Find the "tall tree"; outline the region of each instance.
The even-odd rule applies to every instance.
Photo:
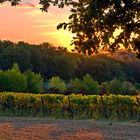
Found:
[[[76,46],[75,49],[86,54],[86,53],[91,54],[94,52],[98,52],[102,49],[107,50],[113,52],[119,48],[123,45],[126,49],[130,49],[130,48],[137,52],[139,57],[140,49],[138,43],[140,39],[140,4],[139,0],[84,0],[76,0],[78,1],[70,0],[56,0],[50,0],[46,1],[42,0],[39,2],[43,5],[42,10],[43,10],[47,11],[47,7],[49,7],[51,2],[53,5],[57,5],[62,8],[66,5],[70,5],[72,6],[71,10],[71,14],[69,17],[69,23],[62,23],[57,26],[58,30],[60,28],[64,28],[64,29],[68,28],[71,32],[76,34],[76,37],[73,38],[73,44]],[[113,34],[118,31],[118,34]]]

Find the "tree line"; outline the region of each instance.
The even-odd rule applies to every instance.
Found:
[[[123,61],[110,57],[106,55],[99,55],[91,56],[81,55],[76,53],[72,53],[68,52],[66,48],[59,47],[55,47],[48,43],[43,43],[39,45],[30,44],[23,42],[14,43],[10,41],[0,41],[0,60],[1,78],[3,74],[2,71],[3,71],[8,73],[12,68],[14,63],[18,64],[19,68],[13,68],[17,71],[29,76],[29,74],[31,78],[24,78],[29,80],[33,79],[33,75],[40,75],[40,78],[36,78],[41,80],[45,83],[44,87],[47,87],[49,79],[54,79],[54,83],[59,80],[63,79],[69,85],[75,85],[80,86],[79,81],[83,81],[84,77],[88,74],[90,75],[89,81],[95,80],[99,85],[105,84],[116,79],[119,86],[119,81],[125,85],[130,86],[132,82],[139,89],[140,77],[140,61],[127,61]],[[27,89],[27,84],[22,91],[35,92],[32,90]],[[77,89],[72,91],[71,91],[70,86],[66,86],[70,89],[66,90],[69,92],[76,92]],[[78,92],[84,92],[85,88],[82,87]],[[41,92],[40,88],[36,92]],[[48,88],[41,88],[44,89],[48,91]],[[86,92],[89,93],[88,89]],[[95,91],[98,93],[99,90]],[[114,92],[113,90],[109,92]]]
[[[0,69],[2,70],[6,70],[11,69],[14,63],[18,64],[21,71],[22,72],[24,72],[29,69],[34,72],[36,73],[40,73],[44,79],[45,80],[49,79],[52,77],[56,76],[60,76],[60,78],[67,81],[76,77],[80,79],[87,74],[90,74],[94,79],[100,83],[107,81],[113,80],[115,78],[132,82],[140,82],[140,61],[122,61],[109,57],[106,55],[99,55],[91,56],[81,55],[76,53],[72,53],[68,52],[66,48],[59,47],[55,47],[52,45],[48,43],[43,43],[39,45],[27,44],[29,43],[22,42],[14,43],[10,41],[0,41]]]

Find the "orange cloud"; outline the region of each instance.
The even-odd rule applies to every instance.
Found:
[[[17,41],[21,40],[32,43],[39,43],[46,42],[46,41],[54,44],[55,45],[59,45],[67,47],[69,50],[73,47],[71,46],[70,48],[71,40],[73,36],[70,32],[61,30],[57,30],[56,27],[59,23],[63,22],[67,22],[69,13],[69,8],[61,9],[60,9],[56,7],[50,7],[49,11],[48,13],[40,11],[40,6],[37,2],[37,0],[24,0],[24,4],[20,4],[16,7],[12,7],[8,4],[6,3],[2,5],[0,5],[2,8],[0,8],[0,15],[1,19],[0,26],[0,39],[8,39],[13,41]]]
[[[36,8],[36,5],[31,3],[23,3],[16,6],[18,8]]]
[[[26,12],[25,14],[29,16],[35,17],[36,16],[40,16],[38,15],[42,16],[43,12],[42,12],[38,9],[36,10],[34,10]]]

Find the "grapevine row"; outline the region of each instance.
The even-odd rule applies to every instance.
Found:
[[[39,116],[49,117],[52,116],[62,118],[91,118],[98,119],[102,118],[111,119],[115,119],[115,118],[119,119],[123,118],[124,119],[139,119],[140,117],[140,95],[136,96],[111,95],[105,95],[101,96],[97,95],[83,95],[79,94],[77,95],[73,94],[69,95],[53,94],[29,94],[17,93],[13,93],[3,92],[5,93],[0,93],[0,112],[3,113],[10,113],[15,116],[25,116],[25,115],[34,117]]]

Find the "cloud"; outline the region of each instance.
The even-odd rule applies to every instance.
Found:
[[[19,8],[36,8],[36,5],[31,3],[21,3],[15,7]]]
[[[38,4],[39,2],[39,0],[22,0],[21,3],[27,3]]]
[[[34,10],[26,12],[25,14],[32,17],[38,16],[43,14],[43,12],[42,12],[38,9],[39,10]]]
[[[0,26],[0,34],[1,38],[8,38],[11,40],[22,40],[33,43],[40,43],[46,41],[50,42],[56,45],[66,46],[70,49],[69,45],[73,35],[69,32],[61,30],[58,31],[56,28],[57,25],[62,22],[67,22],[69,13],[69,9],[60,9],[56,7],[50,7],[48,13],[40,11],[40,7],[42,7],[38,4],[38,0],[22,0],[22,1],[17,7],[12,7],[11,8],[10,3],[5,3],[1,5],[0,4],[1,9],[0,14],[1,19]]]

